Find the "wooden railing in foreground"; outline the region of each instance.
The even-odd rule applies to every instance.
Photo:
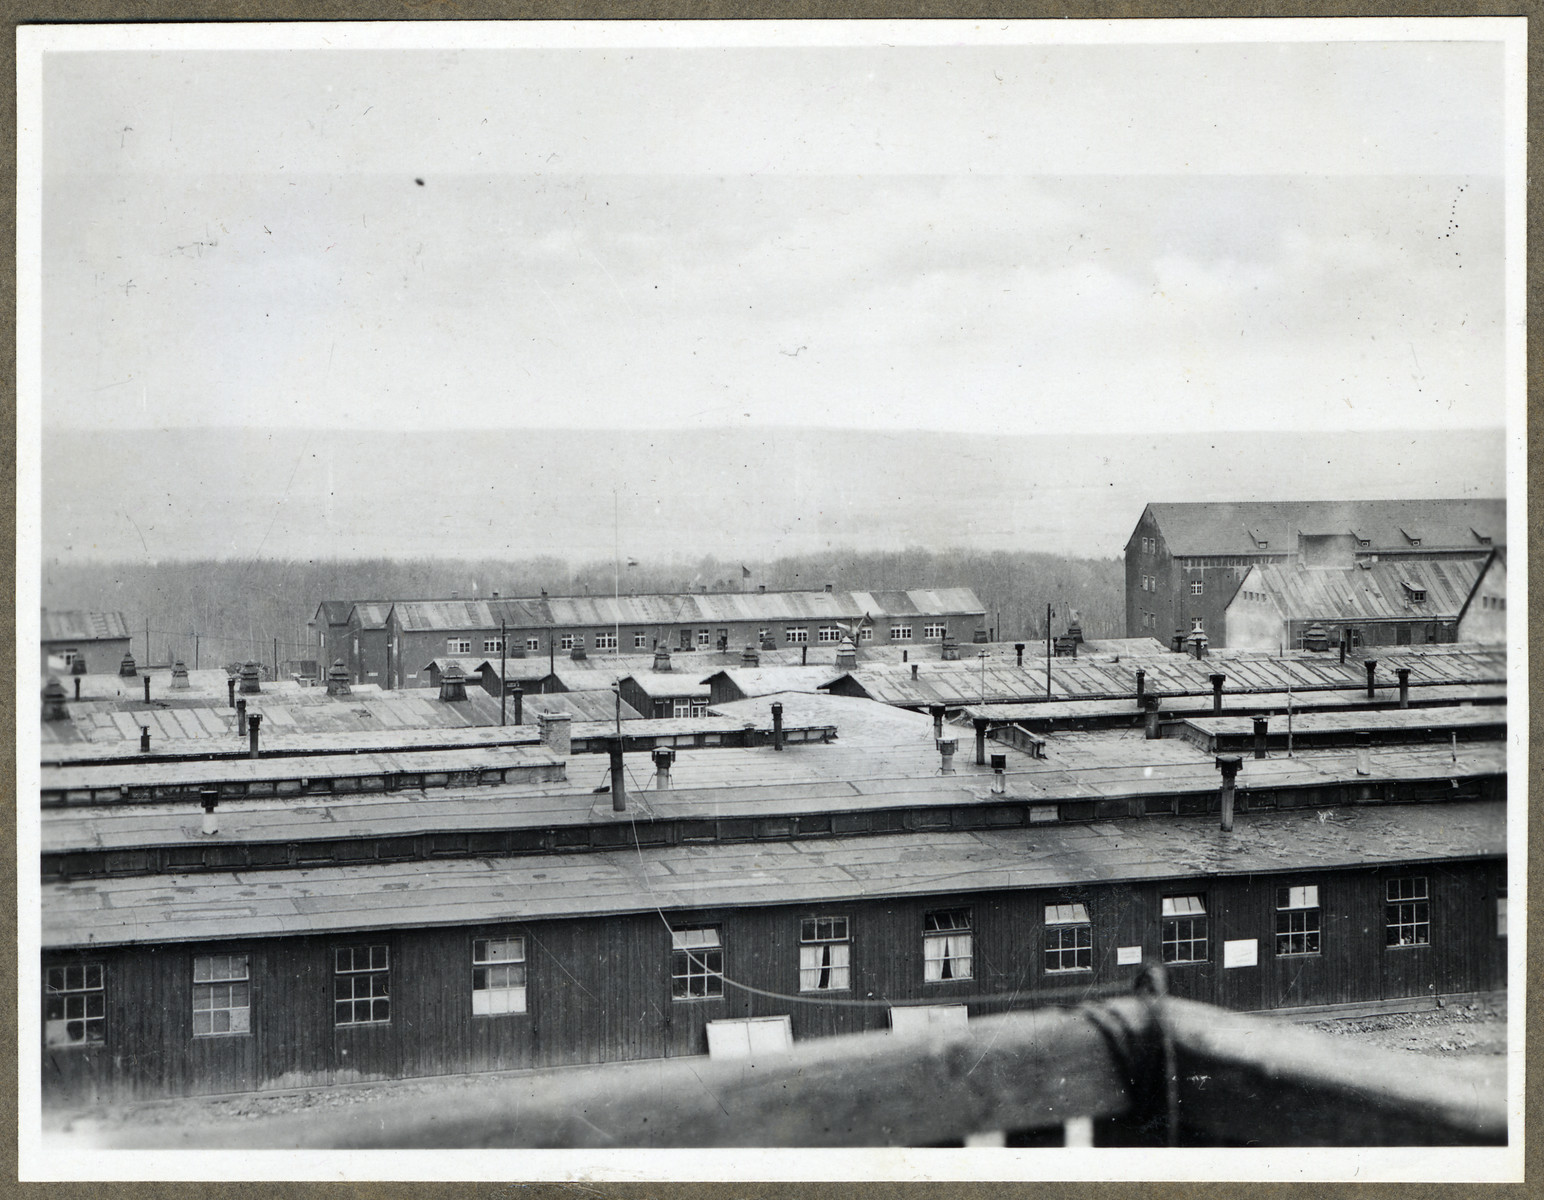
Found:
[[[868,1034],[799,1043],[789,1052],[755,1062],[672,1059],[612,1068],[505,1077],[472,1095],[410,1098],[177,1132],[145,1127],[117,1135],[118,1144],[258,1148],[553,1148],[790,1146],[815,1147],[954,1144],[981,1131],[1034,1131],[1092,1118],[1149,1144],[1302,1146],[1505,1144],[1508,1129],[1502,1085],[1481,1089],[1442,1061],[1361,1046],[1328,1035],[1171,998],[1125,996],[1075,1009],[1043,1009],[979,1018],[959,1035],[926,1041]]]

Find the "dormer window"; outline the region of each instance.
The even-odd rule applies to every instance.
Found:
[[[1406,581],[1402,581],[1402,585],[1406,593],[1408,602],[1415,604],[1425,603],[1426,599],[1426,590],[1422,587],[1418,587]]]
[[[1358,547],[1362,549],[1369,549],[1371,544],[1370,539],[1366,538],[1358,538]]]
[[[1404,530],[1401,530],[1409,545],[1413,547],[1419,547],[1422,541],[1421,537]]]
[[[1493,540],[1490,535],[1482,534],[1475,530],[1471,530],[1474,534],[1477,541],[1480,545],[1489,546],[1493,544]]]

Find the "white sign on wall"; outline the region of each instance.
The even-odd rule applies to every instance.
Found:
[[[1224,941],[1223,968],[1249,967],[1256,966],[1258,962],[1258,942],[1256,938]]]
[[[1122,946],[1117,948],[1117,965],[1139,965],[1142,960],[1142,946]]]

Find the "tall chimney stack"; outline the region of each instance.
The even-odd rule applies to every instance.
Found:
[[[505,684],[508,689],[508,695],[512,704],[513,718],[513,724],[518,725],[523,724],[523,689],[521,683]]]
[[[571,754],[571,715],[567,713],[551,712],[543,712],[538,714],[541,743],[554,754],[565,759]]]
[[[782,751],[784,747],[783,715],[784,709],[781,702],[774,702],[771,706],[771,713],[773,725],[773,747],[775,751]]]

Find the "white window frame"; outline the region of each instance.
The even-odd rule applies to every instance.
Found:
[[[1431,946],[1431,905],[1429,877],[1424,875],[1390,877],[1386,880],[1385,921],[1385,949],[1414,949]],[[1389,936],[1402,929],[1411,929],[1410,938],[1391,941]]]
[[[801,919],[799,976],[801,992],[851,991],[851,925],[847,916],[815,916]]]
[[[1190,583],[1190,595],[1197,596],[1204,594],[1204,580],[1192,580]]]
[[[574,648],[575,642],[575,638],[572,633],[560,635],[559,646],[560,650],[570,651]]]
[[[483,653],[488,654],[499,654],[503,652],[503,642],[502,638],[495,637],[493,638],[484,638],[483,643]]]
[[[724,944],[721,925],[693,925],[671,929],[671,991],[673,1001],[721,1000],[724,993]]]
[[[1275,890],[1276,930],[1275,951],[1276,957],[1318,957],[1322,955],[1322,914],[1318,885],[1279,885]]]
[[[250,1035],[251,1010],[250,963],[248,954],[195,955],[192,966],[192,1031],[194,1037],[212,1037]],[[208,1028],[199,1028],[206,1023]]]
[[[824,644],[835,643],[841,641],[842,631],[838,626],[820,626],[817,632],[817,642]]]
[[[448,638],[446,644],[446,656],[463,656],[470,655],[472,643],[470,638],[461,638]]]
[[[617,638],[615,633],[598,632],[594,636],[594,649],[599,650],[613,650],[617,648]]]
[[[890,635],[891,641],[912,641],[912,627],[908,625],[891,626]]]
[[[808,644],[808,632],[807,627],[799,626],[785,627],[785,644],[798,645]]]
[[[99,962],[77,962],[46,967],[44,973],[44,1029],[46,1046],[51,1049],[66,1049],[105,1045],[106,1021],[105,965]],[[78,1026],[78,1036],[71,1035],[73,1026]]]
[[[1093,970],[1092,922],[1086,904],[1079,902],[1048,903],[1044,907],[1045,936],[1044,941],[1044,969],[1047,974],[1067,974]]]
[[[696,642],[697,646],[705,648],[711,647],[712,643],[711,629],[700,629],[697,631]]]
[[[1160,940],[1164,964],[1177,965],[1208,962],[1210,950],[1210,928],[1205,896],[1200,894],[1162,896]],[[1195,947],[1198,942],[1201,946],[1200,957],[1196,956]],[[1188,956],[1179,957],[1182,952]]]
[[[389,946],[381,943],[359,943],[334,947],[334,1026],[339,1027],[390,1024],[391,963]],[[340,982],[345,979],[350,981],[350,996],[339,996]],[[361,1003],[369,1015],[362,1019],[357,1016]],[[366,965],[360,967],[357,954],[364,951]],[[347,1019],[340,1019],[345,1004],[349,1006]],[[364,995],[360,994],[361,982],[365,987]],[[349,956],[345,967],[345,953]]]
[[[633,635],[633,644],[635,649],[647,649],[648,636],[646,632],[640,631],[635,631]]]
[[[1192,616],[1191,621],[1191,633],[1204,632],[1204,619],[1199,616]]]
[[[923,638],[927,641],[934,641],[941,640],[948,634],[947,625],[943,623],[934,623],[923,626]]]
[[[924,917],[923,945],[924,983],[949,983],[973,978],[973,914],[969,908],[928,911]]]
[[[694,715],[693,710],[693,703],[691,699],[686,697],[677,697],[672,699],[672,718],[688,718]]]
[[[527,651],[538,651],[540,648],[540,639],[537,637],[528,637],[525,644]]]
[[[873,626],[864,625],[859,628],[858,642],[872,642],[874,634]]]
[[[476,937],[472,941],[472,1012],[475,1017],[498,1017],[526,1014],[528,1006],[528,982],[525,937],[521,936]]]

